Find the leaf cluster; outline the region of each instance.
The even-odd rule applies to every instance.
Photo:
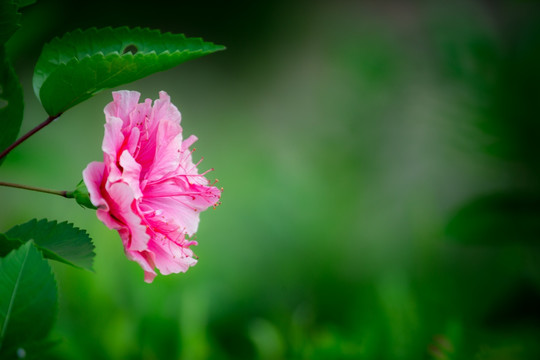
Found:
[[[94,246],[86,231],[78,229],[69,223],[34,219],[24,224],[18,225],[0,235],[0,357],[14,357],[20,351],[31,352],[42,348],[43,340],[53,325],[57,306],[57,297],[56,282],[47,259],[55,260],[79,268],[91,270],[94,253]]]

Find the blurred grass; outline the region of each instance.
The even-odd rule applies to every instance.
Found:
[[[538,235],[532,226],[515,232],[513,216],[493,216],[482,206],[448,228],[458,210],[486,194],[538,194],[538,113],[537,58],[540,41],[537,2],[383,2],[376,5],[362,2],[277,2],[258,6],[241,3],[203,5],[166,3],[160,8],[125,8],[113,3],[103,15],[104,2],[75,5],[60,1],[37,3],[24,14],[27,20],[11,47],[25,90],[26,110],[22,133],[46,118],[31,90],[31,67],[43,40],[71,29],[93,25],[149,25],[228,45],[228,51],[192,62],[123,87],[142,92],[143,97],[156,98],[159,90],[166,90],[183,115],[184,135],[197,134],[196,156],[205,156],[201,168],[216,168],[211,174],[225,188],[222,206],[202,214],[195,251],[200,262],[186,274],[157,277],[152,285],[144,284],[141,268],[125,258],[118,235],[101,224],[93,213],[63,199],[0,187],[0,228],[5,229],[34,217],[67,220],[87,230],[96,242],[95,273],[76,271],[54,263],[60,291],[60,311],[53,337],[64,340],[49,357],[59,359],[397,359],[533,359],[539,357],[540,314],[536,308],[540,294]],[[112,99],[107,91],[65,113],[60,119],[12,153],[0,169],[2,180],[61,189],[73,189],[88,161],[100,160],[104,118],[102,108]],[[454,241],[475,231],[475,217],[506,230],[493,234],[495,245]],[[513,236],[526,231],[532,240],[526,244]],[[46,27],[38,27],[37,19],[46,17]],[[506,211],[519,216],[511,205]]]

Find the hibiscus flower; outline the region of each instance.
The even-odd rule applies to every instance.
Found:
[[[144,270],[146,282],[151,283],[156,275],[155,267],[164,275],[186,271],[197,262],[189,246],[198,244],[192,238],[198,228],[200,212],[218,204],[222,190],[209,183],[205,176],[208,171],[200,174],[197,168],[200,162],[193,163],[191,146],[198,139],[192,135],[183,141],[180,111],[171,103],[168,94],[162,91],[153,105],[150,98],[139,104],[140,93],[133,91],[113,91],[113,101],[105,107],[106,122],[103,142],[104,162],[91,162],[83,172],[83,178],[89,192],[92,204],[97,207],[97,216],[107,226],[118,231],[128,258],[139,263]]]

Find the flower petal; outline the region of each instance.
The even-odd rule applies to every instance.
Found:
[[[112,93],[113,98],[113,102],[109,103],[104,110],[106,118],[111,117],[116,117],[125,120],[125,124],[128,125],[127,121],[129,118],[129,114],[136,109],[140,97],[140,93],[136,91],[121,90]]]
[[[122,169],[122,180],[129,185],[134,195],[135,199],[140,199],[143,195],[140,186],[140,181],[141,165],[136,162],[135,160],[127,150],[125,150],[120,157],[119,162]]]
[[[126,251],[126,255],[130,260],[135,261],[143,268],[144,272],[144,278],[145,282],[149,283],[153,282],[153,280],[157,274],[154,269],[155,267],[154,259],[154,255],[150,252],[146,251]]]
[[[105,133],[102,145],[102,149],[104,153],[105,162],[115,162],[118,152],[121,148],[124,141],[124,136],[121,130],[123,123],[121,119],[116,117],[109,117],[105,126]]]
[[[136,204],[134,194],[132,190],[128,184],[122,182],[118,182],[109,185],[107,189],[111,201],[109,201],[110,211],[119,222],[125,225],[124,229],[126,233],[120,233],[126,250],[137,251],[146,250],[150,237],[146,232],[146,227],[143,223]]]
[[[190,249],[186,249],[171,241],[157,239],[153,239],[148,245],[148,249],[154,254],[155,264],[161,274],[166,275],[173,273],[186,272],[190,267],[196,264],[197,260],[191,257],[193,253]]]
[[[109,208],[106,201],[101,194],[101,188],[103,180],[105,169],[105,164],[102,162],[91,162],[83,171],[83,180],[89,192],[92,204],[98,208]]]

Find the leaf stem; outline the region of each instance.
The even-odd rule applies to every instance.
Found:
[[[48,125],[61,115],[63,114],[61,113],[51,116],[49,116],[46,120],[34,128],[24,135],[3,151],[0,155],[0,159],[4,158],[4,157],[16,147],[43,128]]]
[[[10,187],[22,189],[39,192],[57,195],[67,198],[73,198],[73,192],[69,191],[64,191],[54,190],[36,187],[19,184],[0,181],[0,186]]]

